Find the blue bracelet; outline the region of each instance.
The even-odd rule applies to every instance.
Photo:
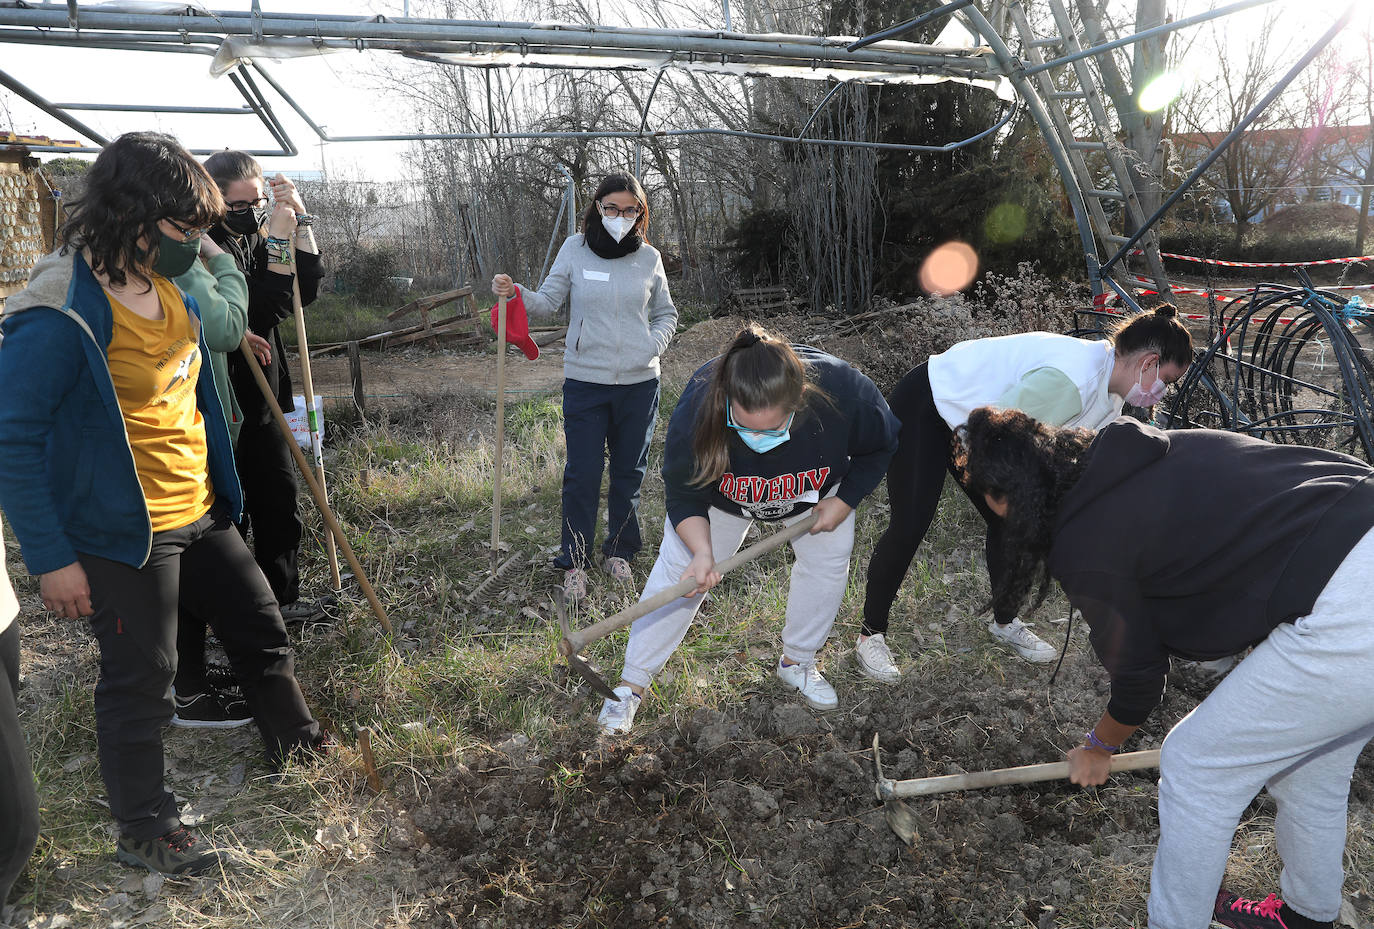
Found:
[[[1120,746],[1113,746],[1105,743],[1096,736],[1094,730],[1090,729],[1085,734],[1086,741],[1092,746],[1112,754],[1119,750]]]

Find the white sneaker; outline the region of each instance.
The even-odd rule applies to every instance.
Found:
[[[1239,659],[1238,655],[1232,655],[1217,659],[1202,661],[1189,661],[1185,660],[1181,662],[1184,667],[1194,669],[1206,682],[1219,679],[1227,674],[1237,664]]]
[[[604,702],[597,721],[603,733],[610,736],[628,733],[632,726],[637,709],[643,699],[628,686],[621,686],[614,689],[614,693],[620,698],[617,702],[608,698]]]
[[[895,663],[883,634],[879,633],[867,637],[859,636],[855,648],[855,657],[861,671],[866,677],[884,684],[896,684],[901,680],[901,674]]]
[[[806,703],[814,709],[821,711],[828,711],[836,709],[839,703],[835,690],[816,668],[815,663],[784,665],[780,660],[776,670],[777,677],[786,684],[799,692]]]
[[[999,624],[994,620],[989,622],[988,629],[993,638],[1015,650],[1022,658],[1035,663],[1046,663],[1055,660],[1057,654],[1056,649],[1037,635],[1017,617],[1007,624]]]

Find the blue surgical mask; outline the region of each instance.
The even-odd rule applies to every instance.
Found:
[[[742,442],[752,451],[759,454],[766,453],[788,441],[790,437],[790,428],[795,414],[791,414],[780,429],[756,431],[747,429],[736,424],[733,420],[730,405],[727,401],[726,422],[728,427],[735,430]]]

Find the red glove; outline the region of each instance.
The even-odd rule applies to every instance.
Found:
[[[519,347],[530,361],[539,358],[539,347],[530,336],[527,313],[518,286],[515,295],[507,299],[506,310],[506,341]],[[498,331],[499,321],[499,302],[491,308],[491,323],[494,331]]]

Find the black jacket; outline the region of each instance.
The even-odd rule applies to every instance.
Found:
[[[830,397],[816,400],[793,418],[789,441],[763,454],[753,453],[731,429],[728,434],[730,466],[713,487],[690,486],[695,463],[691,446],[697,417],[717,359],[708,362],[694,373],[673,412],[665,441],[663,474],[668,517],[675,526],[690,516],[707,516],[710,507],[756,519],[775,521],[803,513],[839,483],[838,497],[853,508],[877,487],[897,446],[899,424],[874,384],[849,363],[813,348],[794,344],[794,348],[808,368],[810,379]]]
[[[250,329],[272,345],[272,362],[263,368],[267,379],[284,413],[294,409],[292,381],[283,343],[277,328],[279,323],[293,315],[292,292],[293,275],[269,271],[264,236],[257,234],[239,237],[218,224],[210,233],[215,242],[231,255],[247,280],[249,292],[248,320]],[[238,351],[228,355],[230,380],[245,418],[259,424],[270,422],[271,415],[249,368]],[[302,306],[309,305],[316,299],[323,272],[319,255],[297,251],[296,258],[299,276]]]
[[[1121,724],[1140,725],[1161,699],[1171,654],[1200,661],[1232,655],[1263,640],[1278,625],[1306,614],[1343,559],[1374,523],[1374,469],[1352,457],[1314,448],[1272,444],[1241,435],[1209,430],[1163,431],[1124,417],[1101,430],[1091,445],[1084,474],[1065,496],[1057,518],[1049,568],[1091,627],[1091,644],[1113,680],[1108,712]]]

